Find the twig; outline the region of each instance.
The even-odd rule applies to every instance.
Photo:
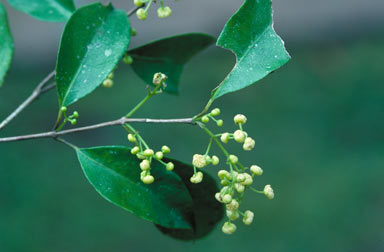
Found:
[[[0,143],[7,142],[20,141],[33,139],[44,138],[56,138],[63,135],[79,132],[87,131],[106,127],[119,125],[123,125],[129,123],[147,123],[170,124],[192,124],[192,125],[196,124],[192,118],[172,119],[142,119],[126,118],[124,117],[117,120],[102,123],[94,125],[77,128],[61,131],[60,132],[52,131],[47,132],[43,133],[34,134],[19,136],[12,137],[0,138]]]
[[[48,74],[48,76],[43,79],[37,86],[29,97],[21,104],[20,104],[18,108],[13,112],[5,119],[1,122],[0,126],[0,130],[1,130],[16,117],[29,105],[35,100],[44,92],[49,91],[43,88],[55,74],[55,71],[52,71],[52,72]]]

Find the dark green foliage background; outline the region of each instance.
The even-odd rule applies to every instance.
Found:
[[[251,193],[244,204],[256,212],[256,218],[251,228],[240,225],[237,234],[225,237],[218,229],[206,238],[195,243],[187,243],[173,240],[159,232],[152,223],[142,220],[102,199],[88,183],[72,150],[50,139],[26,142],[0,144],[0,251],[63,251],[233,251],[240,248],[245,251],[384,251],[383,233],[384,219],[383,213],[384,205],[383,181],[384,173],[384,88],[383,83],[384,39],[304,48],[300,47],[288,48],[293,58],[290,63],[254,86],[219,99],[216,105],[221,107],[225,118],[225,127],[232,127],[232,116],[240,111],[250,117],[246,129],[256,141],[255,154],[241,156],[246,162],[261,164],[266,174],[256,181],[262,185],[271,182],[276,192],[276,199],[272,201]],[[195,58],[186,66],[179,96],[164,95],[156,97],[136,115],[142,117],[182,117],[198,113],[208,99],[212,88],[216,86],[230,70],[234,63],[234,55],[221,49],[212,49]],[[79,126],[117,118],[124,114],[145,95],[144,85],[127,66],[121,66],[116,74],[116,86],[111,89],[100,88],[93,94],[72,107],[80,109]],[[205,150],[208,138],[197,127],[177,125],[136,125],[143,135],[156,149],[167,143],[173,149],[172,156],[184,161],[190,161],[192,154]],[[42,66],[29,72],[20,65],[14,64],[6,83],[1,90],[0,113],[2,118],[28,95],[36,83],[44,77],[53,66]],[[49,130],[56,115],[57,103],[56,94],[52,92],[33,105],[2,132],[1,136]],[[125,130],[115,127],[74,135],[66,138],[82,147],[127,144]],[[234,144],[233,149],[240,152],[240,146]],[[209,167],[213,173],[217,169]]]

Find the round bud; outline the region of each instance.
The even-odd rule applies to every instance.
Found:
[[[140,173],[140,177],[142,181],[143,179],[147,174],[147,171],[143,171]]]
[[[246,176],[243,174],[239,174],[238,176],[237,174],[236,180],[239,182],[244,182],[246,180]]]
[[[255,175],[257,176],[261,176],[263,173],[262,167],[261,169],[260,167],[256,165],[252,165],[250,168],[251,172]]]
[[[230,163],[235,164],[238,162],[238,157],[234,155],[229,155],[228,160]]]
[[[219,127],[223,126],[223,119],[222,121],[221,119],[217,121],[217,126]]]
[[[252,138],[248,137],[247,137],[244,142],[243,147],[243,148],[245,151],[249,151],[253,149],[255,145],[255,141]]]
[[[212,110],[210,114],[213,116],[219,116],[221,111],[220,110],[219,108],[216,108]]]
[[[145,157],[142,153],[140,153],[136,154],[136,155],[138,159],[142,159],[142,160],[146,159],[146,155]]]
[[[168,146],[164,145],[163,147],[162,145],[161,151],[165,154],[169,154],[171,150],[170,149]]]
[[[146,149],[143,154],[145,155],[143,156],[150,157],[154,155],[154,151],[151,149]]]
[[[103,81],[102,85],[106,88],[111,88],[112,87],[114,83],[113,84],[113,80],[109,79],[107,79]]]
[[[114,77],[114,72],[112,72],[106,77],[109,79],[113,79]]]
[[[139,153],[140,152],[140,148],[137,146],[136,145],[133,149],[132,147],[131,154],[135,155]]]
[[[174,164],[172,162],[168,162],[170,163],[167,163],[166,168],[167,171],[172,171],[174,168]]]
[[[221,180],[220,184],[224,186],[227,186],[231,183],[227,180]]]
[[[222,232],[229,235],[234,233],[235,232],[237,228],[235,224],[229,222],[225,222],[222,228]]]
[[[194,166],[198,168],[202,168],[206,166],[207,164],[206,158],[202,155],[199,154],[195,154],[193,157],[192,163],[193,165]]]
[[[223,196],[223,203],[227,204],[231,202],[232,200],[232,196],[229,194],[227,194]]]
[[[70,123],[73,125],[77,124],[77,120],[76,119],[72,119],[71,121],[70,119]]]
[[[239,211],[235,210],[236,211],[226,210],[227,218],[228,216],[229,220],[233,221],[237,220],[240,216]]]
[[[201,182],[203,178],[203,174],[202,172],[198,172],[194,174],[190,179],[191,182],[196,184]]]
[[[249,186],[252,185],[253,181],[252,175],[251,177],[248,173],[244,173],[246,179],[242,182],[240,183],[245,186]]]
[[[226,170],[220,170],[218,173],[218,177],[222,180],[226,178],[229,179],[231,178],[231,174]]]
[[[150,175],[148,175],[146,176],[141,180],[145,183],[143,184],[152,184],[154,181],[154,177]]]
[[[133,58],[129,55],[125,54],[127,55],[124,55],[123,60],[124,63],[127,64],[132,64],[133,62]]]
[[[163,159],[164,155],[163,152],[159,151],[155,153],[155,157],[158,161],[159,160]]]
[[[226,206],[227,210],[232,210],[230,211],[237,210],[239,208],[239,204],[237,200],[236,199],[232,199],[232,201],[228,204]]]
[[[140,7],[145,3],[141,2],[141,0],[134,0],[133,2],[135,6]]]
[[[254,217],[254,213],[252,211],[248,210],[246,211],[245,211],[243,219],[243,223],[246,225],[250,225],[253,221]]]
[[[274,197],[274,192],[271,186],[270,185],[266,185],[264,188],[264,193],[268,199],[272,200]]]
[[[236,183],[234,186],[237,192],[239,193],[243,193],[245,190],[245,186],[239,183]]]
[[[167,6],[165,7],[160,7],[157,11],[158,17],[161,18],[167,18],[167,17],[171,16],[172,12],[171,8]]]
[[[141,8],[137,10],[136,14],[138,18],[138,19],[142,20],[146,20],[148,15],[147,10],[146,12],[144,8]]]
[[[210,120],[208,116],[203,116],[201,119],[202,122],[204,123],[208,123]]]
[[[245,116],[241,114],[237,114],[234,118],[235,125],[236,124],[245,124],[247,120],[246,116]]]
[[[219,158],[217,156],[213,156],[212,159],[212,165],[218,165],[219,163]]]
[[[76,111],[74,111],[73,114],[72,114],[74,118],[78,118],[79,117],[79,113]]]
[[[132,28],[130,29],[131,35],[132,36],[136,36],[137,34],[137,33],[136,29]]]
[[[244,142],[246,138],[246,133],[245,135],[244,131],[240,130],[236,130],[234,133],[234,138],[236,142],[242,143]]]
[[[220,194],[219,192],[215,194],[215,196],[216,200],[220,202],[221,204],[223,202],[223,198],[221,194],[221,192]]]
[[[163,83],[167,78],[167,76],[162,73],[158,72],[160,73],[155,73],[153,77],[153,84],[155,85],[159,85]]]
[[[66,112],[67,111],[67,107],[64,106],[60,108],[61,113],[62,112]]]
[[[145,171],[150,169],[150,162],[147,160],[143,160],[140,164],[140,166],[141,170]]]
[[[136,137],[132,134],[128,134],[127,139],[128,137],[128,141],[132,142],[136,142]]]
[[[229,133],[223,133],[220,138],[220,140],[224,143],[228,143],[229,137]]]

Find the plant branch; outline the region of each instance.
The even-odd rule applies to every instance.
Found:
[[[166,124],[189,124],[193,125],[197,123],[195,123],[192,118],[170,119],[151,119],[143,118],[145,119],[136,118],[138,119],[130,118],[126,118],[124,117],[117,120],[102,123],[88,126],[71,129],[58,132],[54,131],[51,131],[43,133],[34,134],[19,136],[12,137],[0,138],[0,143],[7,142],[21,141],[26,140],[42,138],[56,138],[63,135],[80,132],[92,130],[106,127],[120,125],[124,125],[128,123],[143,123]]]
[[[43,93],[50,90],[46,88],[50,87],[50,89],[52,85],[49,86],[45,88],[44,87],[55,74],[55,71],[53,71],[47,75],[37,86],[29,97],[21,104],[5,119],[1,122],[0,126],[0,130],[1,130],[15,118],[27,107]]]

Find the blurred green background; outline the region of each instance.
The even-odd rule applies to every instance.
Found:
[[[255,181],[260,187],[270,182],[277,195],[273,201],[249,192],[243,206],[256,212],[253,226],[247,227],[239,223],[237,233],[229,237],[221,233],[220,226],[205,239],[194,242],[180,242],[163,235],[150,223],[120,209],[102,199],[86,180],[72,150],[50,139],[0,144],[0,251],[216,251],[233,251],[237,249],[252,251],[384,251],[384,196],[383,191],[384,157],[384,41],[383,32],[370,36],[319,43],[286,42],[293,59],[290,63],[250,88],[223,97],[214,104],[222,109],[225,131],[235,130],[231,119],[237,112],[248,115],[246,130],[257,142],[252,154],[242,152],[240,146],[235,144],[229,146],[248,164],[259,164],[264,170],[264,175]],[[210,90],[216,86],[232,68],[235,58],[230,52],[217,48],[211,48],[189,62],[185,69],[179,96],[162,95],[154,98],[137,113],[137,117],[171,118],[192,116],[200,111],[209,97]],[[72,107],[80,112],[79,126],[115,119],[124,114],[145,95],[145,86],[127,66],[121,65],[116,72],[115,85],[112,89],[101,88]],[[172,148],[172,157],[189,163],[193,154],[205,151],[208,138],[198,127],[179,125],[135,125],[156,150],[166,143]],[[19,58],[15,63],[0,94],[0,117],[4,117],[29,95],[34,86],[52,69],[52,64],[27,63]],[[57,112],[56,95],[54,91],[42,97],[0,133],[1,137],[50,130]],[[64,137],[81,147],[104,145],[128,145],[123,128],[113,127]],[[214,175],[218,168],[210,167],[209,171]],[[218,129],[212,124],[211,129]]]

